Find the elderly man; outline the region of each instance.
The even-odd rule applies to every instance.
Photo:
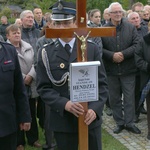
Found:
[[[41,50],[39,52],[37,64],[37,89],[42,99],[45,103],[51,107],[50,123],[50,130],[54,131],[54,135],[58,148],[62,150],[78,150],[78,119],[79,115],[83,115],[85,111],[81,104],[77,102],[73,103],[70,99],[70,94],[69,92],[68,81],[63,77],[65,73],[68,79],[68,74],[69,66],[71,62],[77,62],[77,44],[75,38],[59,38],[46,46]],[[85,115],[84,121],[87,126],[89,126],[89,150],[102,150],[101,135],[101,122],[102,124],[101,117],[102,113],[104,104],[106,102],[108,95],[108,90],[105,71],[102,60],[101,59],[99,50],[98,46],[94,43],[87,41],[87,54],[88,60],[92,61],[97,60],[101,62],[101,67],[100,65],[98,69],[99,85],[99,100],[94,102],[88,102],[88,109]],[[76,11],[75,4],[70,2],[60,1],[51,7],[52,9],[52,18],[54,21],[54,26],[57,28],[72,28],[76,27]],[[42,57],[44,52],[48,57]],[[44,63],[46,60],[47,64]]]
[[[136,27],[138,34],[141,38],[147,34],[148,32],[148,27],[143,25],[142,23],[141,25],[141,19],[138,13],[136,12],[133,12],[129,13],[127,17],[128,21]]]
[[[133,25],[129,23],[124,19],[122,17],[123,13],[123,9],[120,3],[116,2],[110,4],[109,8],[110,22],[105,25],[106,27],[110,27],[111,26],[116,27],[116,37],[104,37],[102,38],[103,48],[103,58],[108,78],[108,84],[110,96],[110,105],[113,112],[113,116],[115,121],[117,125],[113,132],[117,134],[121,132],[124,128],[136,134],[140,134],[141,132],[133,123],[135,111],[134,110],[134,100],[135,78],[136,68],[134,60],[134,52],[137,44],[139,40],[136,29]],[[123,92],[123,105],[121,98],[122,94],[119,93]],[[122,108],[122,107],[124,107],[124,114]]]
[[[144,108],[144,104],[142,104],[140,110],[138,109],[137,111],[137,109],[139,105],[140,95],[141,97],[140,88],[140,74],[139,70],[137,70],[136,77],[135,95],[135,117],[134,121],[136,124],[139,120],[139,118],[140,112],[144,114],[146,114],[147,113],[145,109]],[[148,33],[148,27],[143,25],[142,23],[141,25],[141,19],[138,13],[136,12],[133,12],[129,13],[127,17],[129,22],[135,26],[137,30],[139,37],[142,38]]]
[[[25,10],[20,14],[20,18],[22,22],[21,32],[21,36],[22,40],[23,40],[31,45],[34,51],[35,54],[36,52],[36,44],[37,40],[40,36],[40,32],[39,30],[35,28],[34,23],[34,16],[31,10]],[[39,144],[38,139],[38,129],[36,117],[37,101],[37,99],[40,97],[34,97],[34,99],[30,99],[29,101],[31,112],[32,119],[32,123],[31,128],[29,132],[30,132],[30,136],[29,137],[30,139],[28,141],[30,145],[37,147],[41,147],[41,144]],[[36,56],[34,55],[33,61]]]

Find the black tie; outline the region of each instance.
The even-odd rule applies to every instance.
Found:
[[[65,49],[67,52],[70,57],[71,51],[70,53],[71,48],[69,44],[65,44]]]

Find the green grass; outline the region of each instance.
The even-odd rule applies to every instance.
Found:
[[[109,134],[103,129],[102,132],[102,142],[103,146],[102,144],[103,148],[101,149],[106,150],[129,150],[117,140]],[[43,132],[40,127],[39,132],[39,138],[40,136],[39,142],[42,144],[44,144],[44,137]],[[28,150],[38,150],[38,149],[27,145],[25,149]]]
[[[102,132],[102,142],[103,146],[102,144],[103,148],[101,149],[106,150],[129,150],[117,140],[112,136],[109,134],[108,133],[108,132],[103,129]]]

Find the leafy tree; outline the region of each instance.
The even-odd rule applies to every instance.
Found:
[[[10,1],[6,0],[3,0],[3,5],[0,6],[1,7],[0,10],[1,10],[0,17],[3,12],[7,13],[6,12],[8,4],[9,5],[17,5],[21,7],[23,9],[28,9],[32,10],[36,7],[40,7],[42,9],[43,13],[48,12],[50,12],[49,7],[53,5],[54,3],[58,1],[59,0],[8,0]],[[109,6],[112,2],[116,2],[116,0],[87,0],[87,12],[92,9],[96,8],[100,9],[103,14],[103,10]],[[145,6],[148,2],[148,0],[118,0],[118,2],[120,2],[125,10],[131,9],[132,4],[138,1],[142,2]],[[76,0],[64,0],[67,1],[76,2]],[[4,8],[4,12],[3,10]],[[9,15],[9,13],[7,14]],[[9,17],[11,16],[7,16]]]

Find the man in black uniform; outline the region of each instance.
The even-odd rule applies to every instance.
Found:
[[[39,51],[38,55],[37,66],[37,90],[43,101],[51,107],[50,123],[50,127],[54,132],[54,136],[56,140],[57,144],[59,150],[78,150],[78,119],[79,115],[83,115],[84,110],[81,104],[77,102],[73,103],[70,99],[68,87],[68,81],[67,79],[69,75],[69,67],[70,63],[77,61],[77,44],[75,38],[66,38],[60,39],[59,37],[56,41],[52,42]],[[89,150],[102,150],[101,137],[101,124],[102,122],[101,117],[103,109],[104,103],[106,102],[108,95],[108,88],[106,79],[106,75],[102,60],[101,59],[100,52],[97,45],[93,43],[88,41],[87,44],[87,55],[88,61],[100,61],[102,65],[98,67],[99,96],[99,100],[94,102],[88,102],[88,110],[85,116],[85,120],[84,121],[87,126],[89,126]],[[52,19],[54,20],[54,24],[56,28],[72,28],[76,27],[76,22],[75,18],[76,12],[75,3],[60,1],[62,2],[58,2],[52,6]],[[68,54],[64,47],[68,43],[70,47],[70,54]]]
[[[19,125],[21,131],[22,130],[28,131],[30,128],[30,124],[31,120],[29,104],[26,91],[21,72],[17,54],[15,47],[10,44],[6,43],[0,42],[0,149],[3,150],[16,150],[17,142],[17,129]]]

